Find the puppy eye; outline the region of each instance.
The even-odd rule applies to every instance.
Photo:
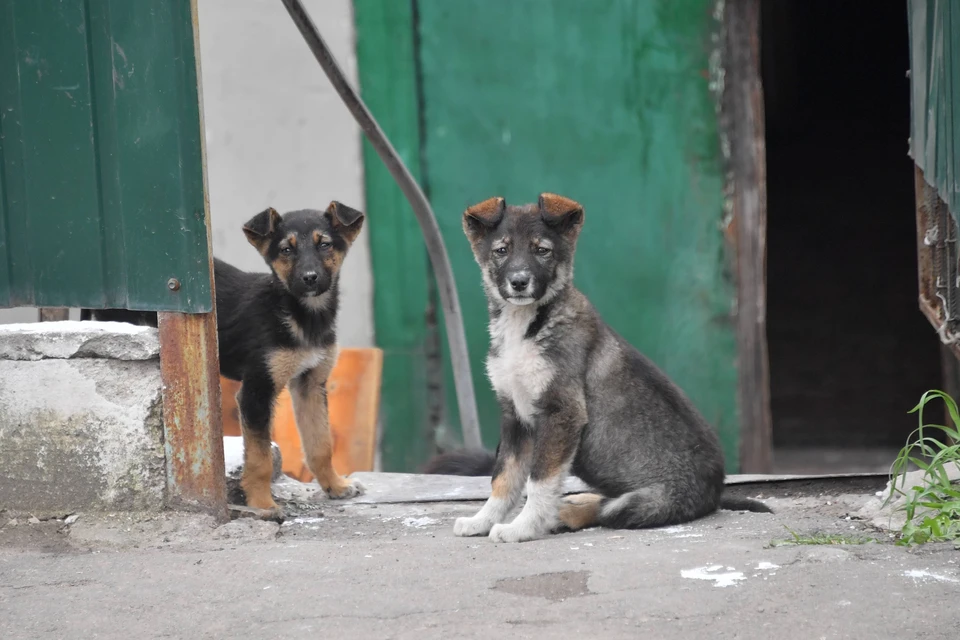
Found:
[[[548,255],[551,251],[552,250],[546,247],[537,247],[536,251],[537,255],[544,256]]]
[[[318,244],[319,248],[324,249],[330,248],[333,245],[329,242],[321,242]]]
[[[288,246],[286,247],[281,248],[280,253],[284,255],[288,255],[292,254],[293,250],[291,247]]]
[[[500,256],[506,255],[508,251],[506,247],[497,247],[494,251],[497,255],[502,255]]]

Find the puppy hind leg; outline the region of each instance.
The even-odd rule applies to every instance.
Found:
[[[601,504],[603,499],[602,495],[590,493],[581,493],[568,496],[561,499],[558,515],[560,523],[557,530],[570,531],[577,531],[598,524]]]

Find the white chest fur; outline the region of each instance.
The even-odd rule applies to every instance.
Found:
[[[501,314],[490,326],[491,342],[496,351],[496,355],[491,354],[487,360],[487,373],[498,396],[511,399],[520,420],[529,426],[533,426],[536,404],[553,379],[554,371],[552,364],[544,357],[542,347],[532,338],[527,338],[526,333],[537,312],[535,305],[515,306],[507,305]]]

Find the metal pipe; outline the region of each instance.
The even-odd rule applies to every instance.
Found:
[[[436,219],[424,194],[359,96],[349,84],[318,30],[300,0],[281,0],[316,59],[341,98],[371,143],[410,204],[419,223],[436,278],[444,314],[464,443],[470,448],[481,448],[482,444],[468,351],[460,306],[451,265]]]

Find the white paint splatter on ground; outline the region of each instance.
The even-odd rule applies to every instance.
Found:
[[[290,520],[286,520],[281,526],[306,525],[319,523],[325,521],[325,517],[297,517]]]
[[[403,520],[403,524],[408,527],[411,527],[419,529],[432,525],[437,524],[439,520],[424,516],[426,517],[416,518],[408,517]]]
[[[661,531],[668,534],[672,534],[671,538],[696,538],[703,537],[703,533],[690,533],[692,527],[683,525],[676,525],[658,529]]]
[[[700,567],[687,570],[681,570],[681,576],[688,579],[705,580],[713,581],[715,587],[722,587],[735,586],[738,582],[746,579],[742,572],[734,571],[728,571],[724,573],[720,573],[723,565],[712,565],[705,567]]]
[[[956,584],[960,584],[960,579],[954,577],[933,573],[927,570],[908,570],[904,572],[904,576],[912,578],[916,581],[930,581],[928,580]]]
[[[677,525],[662,528],[661,531],[672,534],[678,533],[682,533],[691,530],[691,526]]]
[[[762,562],[764,561],[758,563],[756,570],[768,570],[779,569],[780,565],[768,562]]]

